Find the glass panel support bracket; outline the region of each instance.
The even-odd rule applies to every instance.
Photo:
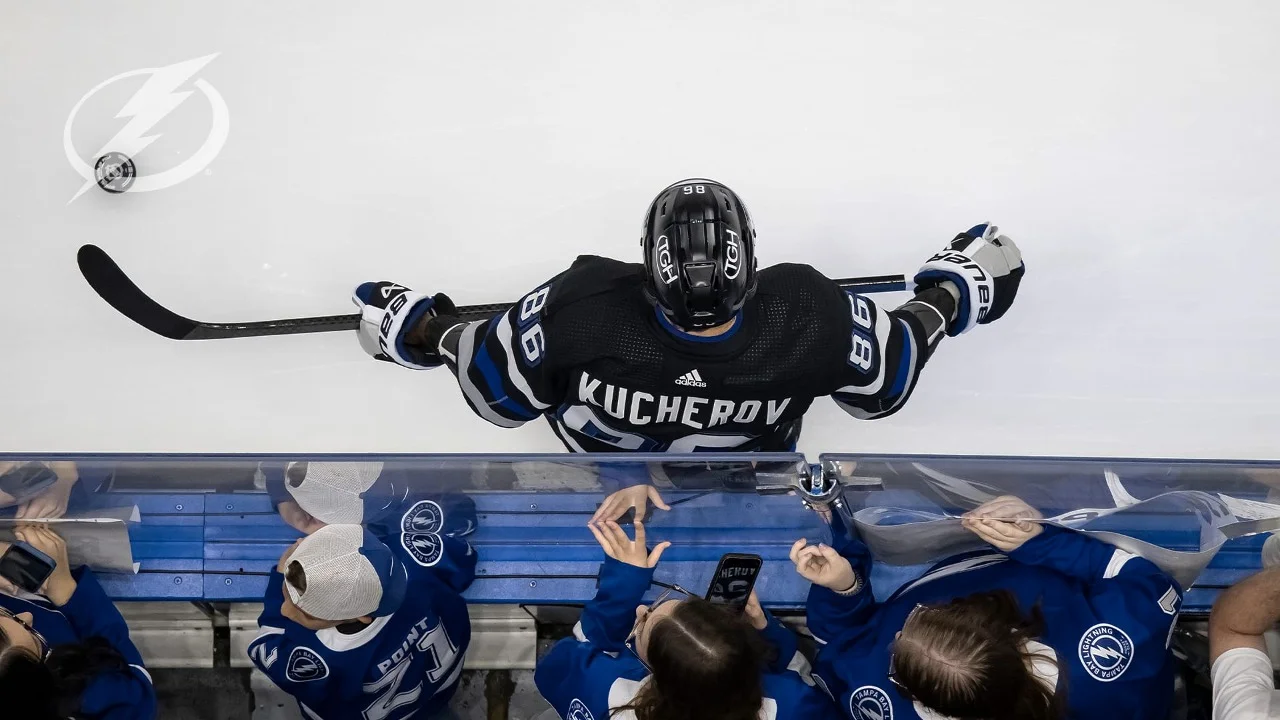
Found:
[[[846,535],[853,526],[853,512],[844,496],[844,479],[836,469],[806,464],[801,470],[785,477],[771,478],[758,474],[756,491],[760,495],[794,495],[799,497],[806,507],[820,515],[832,528],[833,534]]]

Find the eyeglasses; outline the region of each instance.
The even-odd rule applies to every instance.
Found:
[[[30,633],[35,640],[39,649],[38,655],[42,661],[49,656],[49,647],[47,642],[43,635],[37,631],[34,627],[17,616],[6,608],[0,606],[0,617],[5,617],[17,623]]]
[[[648,610],[643,619],[637,618],[630,633],[626,638],[625,645],[628,649],[645,668],[652,672],[652,670],[638,652],[636,644],[641,626],[646,622],[648,618],[659,606],[668,601],[695,598],[696,596],[678,585],[654,581],[652,584],[663,587],[664,591],[648,606]]]
[[[911,692],[896,678],[896,645],[897,637],[894,641],[895,645],[890,650],[887,678],[897,689],[904,698],[911,699]],[[907,616],[902,623],[904,628],[919,611],[927,606],[918,603]]]

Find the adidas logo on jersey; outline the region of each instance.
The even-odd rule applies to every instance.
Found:
[[[700,376],[698,370],[694,369],[678,378],[675,381],[676,384],[694,387],[701,387],[705,388],[707,386]]]

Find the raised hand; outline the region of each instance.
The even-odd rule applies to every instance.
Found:
[[[608,496],[597,510],[589,522],[594,523],[616,520],[621,517],[631,508],[635,508],[635,517],[637,521],[643,521],[646,516],[649,501],[657,507],[667,512],[671,508],[665,503],[656,487],[645,484],[621,489]]]
[[[642,568],[652,568],[656,566],[662,554],[671,545],[670,541],[659,543],[651,552],[647,550],[645,529],[643,523],[639,521],[635,522],[635,540],[630,539],[623,528],[611,520],[603,523],[590,523],[588,527],[609,557],[624,563]]]
[[[65,541],[56,533],[43,524],[30,524],[17,527],[14,532],[17,538],[46,554],[55,561],[56,567],[40,590],[54,605],[61,606],[67,603],[78,586],[72,575]]]
[[[795,565],[797,572],[808,581],[838,592],[845,592],[857,585],[858,579],[850,561],[842,556],[833,548],[824,544],[811,545],[803,538],[794,543],[790,551],[790,559]]]

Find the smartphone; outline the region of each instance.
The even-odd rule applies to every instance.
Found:
[[[10,495],[17,502],[22,502],[42,492],[57,481],[57,476],[55,472],[42,463],[31,462],[15,466],[0,475],[0,491]]]
[[[762,567],[762,556],[751,554],[729,553],[721,557],[705,597],[709,602],[730,606],[740,610],[744,608],[753,589]]]
[[[25,542],[15,541],[0,558],[0,576],[27,592],[37,593],[56,567],[56,560]]]

